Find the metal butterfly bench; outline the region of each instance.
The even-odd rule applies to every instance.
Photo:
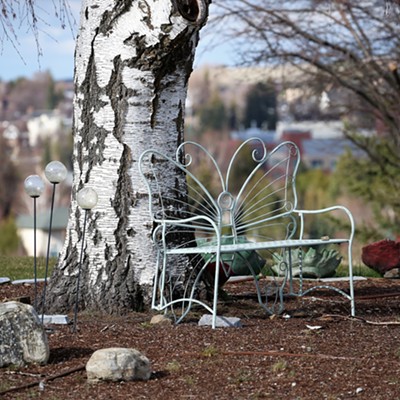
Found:
[[[190,141],[181,144],[172,158],[155,149],[144,150],[139,161],[139,170],[148,190],[150,217],[154,228],[152,238],[157,250],[157,258],[152,303],[152,308],[159,311],[171,311],[178,323],[189,313],[194,305],[202,305],[212,316],[212,328],[216,326],[219,293],[223,283],[233,276],[249,276],[253,278],[259,304],[270,314],[283,312],[285,295],[302,296],[316,289],[331,289],[341,294],[350,301],[350,314],[355,316],[355,308],[352,265],[352,246],[355,229],[353,216],[346,207],[340,205],[316,210],[299,210],[296,189],[296,176],[300,161],[300,149],[292,142],[283,142],[269,152],[261,139],[251,138],[240,144],[228,162],[225,175],[214,157],[200,144]],[[343,244],[347,246],[347,255],[349,287],[347,291],[330,285],[317,284],[305,290],[302,285],[307,253],[303,249],[321,253],[323,259],[337,264],[341,259],[330,247]],[[305,233],[306,216],[343,213],[348,232],[340,237],[322,236],[314,239]],[[293,282],[295,269],[299,284],[295,291]],[[266,274],[272,262],[274,274]],[[227,151],[223,150],[220,159],[224,162]]]

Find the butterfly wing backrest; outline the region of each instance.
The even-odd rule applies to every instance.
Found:
[[[293,142],[284,142],[269,151],[264,143],[259,138],[250,138],[239,147],[232,160],[227,172],[227,187],[230,191],[235,193],[235,198],[231,224],[236,236],[244,236],[253,241],[282,240],[293,236],[296,229],[296,221],[292,213],[297,205],[297,198],[295,184],[295,178],[300,160],[298,147]],[[239,178],[237,170],[242,171],[241,178]]]
[[[222,219],[222,212],[217,200],[218,194],[224,190],[224,180],[218,164],[215,159],[207,149],[196,142],[188,141],[182,144],[177,150],[176,159],[181,159],[183,164],[185,165],[188,200],[188,207],[193,217],[198,216],[203,217],[192,222],[199,245],[214,240],[216,235],[215,229],[220,230]]]
[[[215,175],[216,162],[202,146],[191,142],[185,142],[178,148],[174,157],[169,157],[155,150],[148,150],[142,153],[139,164],[139,169],[148,189],[150,214],[154,223],[154,229],[162,235],[162,240],[169,241],[163,245],[172,246],[188,246],[195,245],[195,236],[215,236],[215,230],[208,221],[214,221],[217,225],[220,218],[220,213],[210,187],[210,176],[218,176],[218,170]],[[215,170],[210,174],[206,173],[202,175],[201,168],[205,161]],[[196,219],[200,215],[207,218]]]

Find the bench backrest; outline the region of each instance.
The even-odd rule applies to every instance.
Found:
[[[184,143],[178,148],[174,158],[167,157],[155,149],[146,150],[141,156],[139,164],[140,171],[148,187],[150,212],[154,222],[161,225],[171,223],[185,231],[194,233],[197,239],[201,237],[208,239],[215,235],[215,228],[223,235],[234,239],[245,236],[253,241],[284,239],[293,236],[297,225],[291,211],[297,207],[297,198],[295,186],[295,179],[300,159],[299,149],[293,142],[283,142],[269,152],[263,141],[257,138],[251,138],[241,144],[227,163],[226,173],[223,174],[217,161],[202,145],[189,141]],[[221,164],[226,157],[227,149],[220,149],[223,154]],[[171,181],[171,170],[177,176]]]

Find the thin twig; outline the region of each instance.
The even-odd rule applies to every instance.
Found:
[[[373,321],[367,320],[361,317],[353,316],[347,316],[335,314],[324,314],[324,315],[320,317],[320,319],[329,318],[338,318],[355,321],[359,321],[367,324],[374,325],[384,326],[389,325],[400,325],[400,321]]]
[[[353,360],[357,357],[349,357],[328,355],[324,354],[306,353],[292,353],[280,351],[275,351],[271,350],[272,351],[217,351],[214,355],[229,356],[259,356],[282,357],[294,357],[298,358],[305,357],[318,358],[322,358],[340,360]],[[190,352],[182,354],[184,356],[199,357],[204,357],[203,353],[197,353]]]
[[[0,392],[0,396],[4,395],[4,394],[25,389],[32,387],[37,386],[41,383],[43,383],[62,377],[66,376],[79,371],[84,370],[86,365],[84,364],[77,367],[69,369],[65,371],[58,374],[47,377],[43,379],[26,384],[18,386],[12,387],[3,391]]]

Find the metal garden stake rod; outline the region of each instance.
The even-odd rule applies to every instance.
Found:
[[[88,211],[95,207],[97,203],[98,197],[96,191],[90,188],[83,188],[78,192],[77,196],[77,200],[78,204],[84,211],[84,221],[81,246],[80,260],[78,268],[78,272],[76,292],[76,297],[74,311],[73,327],[72,329],[73,333],[76,333],[77,316],[79,299],[80,280],[81,274],[82,265],[84,248],[85,234],[87,218]]]
[[[53,184],[53,188],[51,206],[49,228],[46,260],[45,277],[43,293],[42,298],[42,316],[41,320],[43,325],[45,310],[46,292],[48,272],[48,267],[50,251],[50,246],[52,227],[52,223],[54,204],[56,185],[61,182],[66,178],[67,174],[67,170],[63,163],[57,161],[53,161],[46,165],[45,174],[49,182]]]
[[[37,267],[36,244],[36,199],[43,193],[44,187],[44,183],[40,176],[36,175],[29,175],[25,180],[24,184],[25,192],[33,199],[34,209],[34,305],[35,311],[37,308]]]

